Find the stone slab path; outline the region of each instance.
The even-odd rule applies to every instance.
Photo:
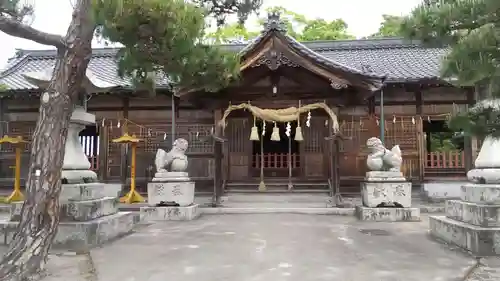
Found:
[[[425,216],[422,222],[410,223],[386,223],[360,222],[351,217],[339,216],[283,214],[267,214],[263,215],[204,215],[199,220],[184,222],[168,222],[140,226],[135,233],[91,251],[89,255],[68,253],[52,254],[48,267],[50,275],[44,279],[50,281],[82,280],[123,281],[162,281],[167,280],[190,281],[201,280],[212,281],[282,281],[314,281],[319,280],[368,281],[446,281],[464,280],[463,276],[476,264],[476,260],[460,251],[441,244],[428,238],[428,222]],[[485,259],[469,276],[468,281],[487,281],[500,280],[499,263],[494,259]]]

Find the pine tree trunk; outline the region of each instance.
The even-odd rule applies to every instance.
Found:
[[[63,163],[67,131],[74,104],[77,98],[91,55],[91,42],[94,30],[94,24],[91,18],[91,0],[78,0],[74,10],[72,20],[64,39],[66,48],[59,50],[59,55],[50,85],[41,96],[40,111],[31,146],[30,166],[26,190],[25,201],[21,214],[21,220],[18,227],[18,231],[10,245],[8,252],[3,258],[0,265],[0,280],[4,281],[17,280],[24,280],[36,275],[44,268],[51,245],[56,234],[59,221],[59,197],[61,189],[61,171]]]

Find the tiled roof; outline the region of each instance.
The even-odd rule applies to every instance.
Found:
[[[306,42],[299,44],[311,55],[317,53],[319,57],[326,58],[331,62],[364,73],[371,73],[375,76],[388,76],[386,81],[396,83],[427,81],[439,79],[440,62],[447,50],[443,48],[426,48],[415,42],[410,42],[395,38],[387,38],[383,39],[374,39]],[[0,84],[4,85],[10,90],[33,90],[38,88],[26,80],[23,75],[25,73],[39,71],[53,66],[55,62],[56,50],[21,50],[19,56],[11,61],[8,67],[0,76]],[[122,79],[117,74],[116,55],[117,49],[103,49],[94,49],[89,68],[98,78],[119,88],[127,88],[131,87],[130,79]],[[236,51],[240,51],[249,45],[224,45],[221,47]],[[168,81],[163,77],[157,76],[157,84],[159,88],[168,87]]]
[[[34,90],[39,88],[27,80],[23,74],[40,71],[47,69],[53,68],[55,64],[56,50],[21,50],[19,57],[9,62],[8,67],[4,70],[0,76],[0,85],[4,85],[10,90]],[[123,79],[118,76],[116,58],[118,49],[114,48],[93,49],[93,54],[88,69],[99,79],[106,83],[113,85],[118,88],[131,88],[132,84],[130,79]],[[157,75],[157,88],[169,88],[168,80],[164,77]]]

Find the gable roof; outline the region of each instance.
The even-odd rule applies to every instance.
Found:
[[[318,41],[297,43],[298,48],[316,58],[325,60],[325,62],[343,66],[361,73],[370,73],[375,77],[386,76],[386,83],[425,83],[429,81],[440,82],[439,76],[441,60],[447,52],[447,48],[428,48],[414,41],[407,41],[400,38],[384,38],[380,39],[343,40],[335,41]],[[39,88],[26,80],[23,74],[30,72],[39,71],[54,66],[56,58],[56,50],[20,50],[17,57],[12,60],[6,69],[0,75],[0,84],[5,86],[10,91],[32,91]],[[132,89],[131,79],[120,78],[117,73],[116,57],[118,49],[114,48],[100,48],[93,50],[93,55],[89,64],[89,69],[100,79],[110,84],[116,85],[117,89]],[[221,47],[243,53],[247,49],[257,42],[258,38],[251,43],[245,44],[220,45]],[[158,88],[169,88],[168,80],[164,77],[158,75],[156,81]]]
[[[242,62],[241,71],[253,65],[256,60],[262,59],[274,61],[272,53],[286,53],[285,57],[293,62],[306,68],[310,71],[330,80],[333,83],[340,83],[346,86],[350,85],[368,89],[371,91],[379,90],[383,85],[386,75],[377,73],[363,69],[355,68],[350,66],[328,58],[299,42],[287,34],[286,26],[280,18],[279,13],[269,13],[267,21],[261,34],[239,52]]]

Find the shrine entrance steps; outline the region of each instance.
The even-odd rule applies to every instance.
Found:
[[[265,186],[265,190],[259,190],[260,180],[256,179],[244,181],[232,181],[228,182],[225,189],[226,193],[329,193],[329,188],[327,180],[312,180],[308,181],[292,179],[291,181],[292,187],[290,188],[288,179],[280,179],[272,178],[270,179],[264,179]]]

